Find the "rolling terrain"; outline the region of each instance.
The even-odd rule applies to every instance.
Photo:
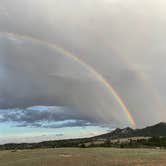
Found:
[[[56,140],[46,141],[38,143],[23,143],[17,144],[13,143],[2,145],[0,145],[0,150],[6,150],[15,149],[13,150],[22,149],[53,148],[74,147],[83,147],[81,148],[90,147],[104,147],[125,148],[156,148],[154,147],[166,148],[166,123],[162,122],[153,126],[151,126],[141,129],[133,129],[131,128],[117,129],[111,132],[101,135],[89,138],[72,139],[62,140]]]
[[[141,129],[133,129],[128,127],[123,129],[119,129],[119,128],[109,133],[107,133],[93,138],[108,138],[112,139],[132,137],[162,137],[160,136],[165,137],[166,135],[166,123],[162,122],[161,123]]]
[[[165,166],[166,164],[166,149],[166,123],[159,123],[159,124],[141,129],[133,129],[129,128],[121,129],[117,129],[109,133],[90,138],[78,139],[74,139],[54,141],[47,141],[39,143],[34,143],[8,144],[0,146],[0,166],[30,166],[28,165],[35,166],[75,166],[75,165],[82,166],[134,166]]]

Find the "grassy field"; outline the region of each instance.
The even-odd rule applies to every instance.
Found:
[[[166,166],[166,150],[146,149],[124,149],[102,148],[87,148],[83,149],[75,148],[67,148],[63,149],[58,149],[24,150],[15,152],[7,151],[1,151],[0,154],[0,166],[141,166],[139,165],[148,166]]]

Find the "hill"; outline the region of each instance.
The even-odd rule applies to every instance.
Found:
[[[94,137],[95,138],[105,138],[116,139],[120,138],[137,137],[161,137],[159,136],[165,137],[166,135],[166,123],[162,122],[161,123],[141,129],[133,129],[128,127],[123,129],[119,129],[119,128],[109,133],[108,133]]]

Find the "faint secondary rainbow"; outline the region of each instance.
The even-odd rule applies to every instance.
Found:
[[[118,50],[116,46],[115,48],[113,41],[112,43],[111,40],[108,39],[103,36],[103,35],[104,34],[99,31],[92,31],[95,32],[93,37],[97,40],[99,41],[110,49],[110,51],[113,51],[113,54],[120,57],[120,58],[123,62],[125,64],[128,66],[130,70],[134,71],[134,73],[143,83],[145,88],[149,91],[151,96],[153,96],[154,100],[158,103],[158,112],[160,112],[160,118],[161,120],[164,115],[165,117],[165,105],[163,100],[156,90],[153,87],[153,86],[148,79],[148,78],[143,71],[139,70],[137,70],[137,67],[132,63],[131,62],[127,56],[126,57],[123,50],[123,53],[119,52],[119,48]]]
[[[8,32],[0,32],[0,34],[5,35],[9,37],[14,37],[24,39],[28,39],[32,41],[36,42],[42,45],[44,45],[48,47],[56,50],[57,51],[70,58],[84,67],[95,76],[97,80],[101,82],[109,91],[114,97],[121,107],[126,114],[129,121],[133,127],[136,127],[136,124],[133,117],[132,116],[127,107],[120,96],[118,94],[116,91],[109,82],[105,79],[103,75],[97,72],[96,69],[95,69],[87,63],[83,61],[83,60],[76,56],[72,53],[60,46],[56,44],[48,42],[49,41],[42,40],[35,37],[19,34]]]

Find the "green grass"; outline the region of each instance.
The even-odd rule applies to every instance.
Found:
[[[1,151],[0,154],[0,166],[134,166],[132,165],[137,166],[141,165],[146,166],[165,166],[166,164],[166,151],[164,150],[148,149],[124,149],[102,148],[87,148],[83,149],[75,148],[62,148],[60,149],[52,149],[24,150],[15,152],[7,151]]]

